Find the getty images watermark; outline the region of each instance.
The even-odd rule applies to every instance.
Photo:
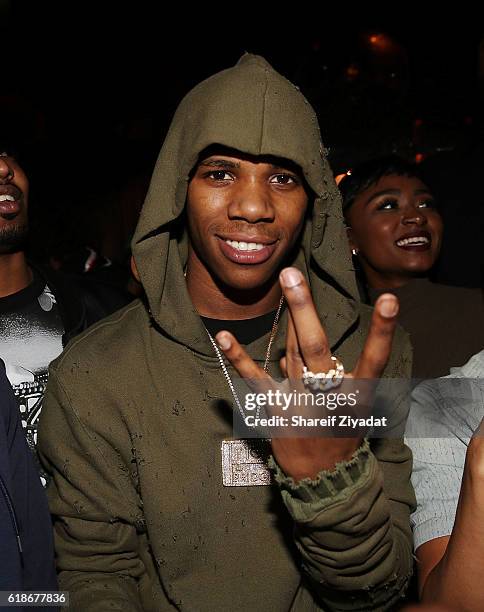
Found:
[[[349,378],[337,387],[327,391],[312,391],[306,388],[301,381],[265,382],[239,379],[234,382],[240,405],[234,413],[234,434],[240,437],[306,437],[310,436],[343,437],[357,437],[371,433],[377,437],[398,436],[403,433],[398,425],[404,422],[410,399],[409,381],[400,379],[358,380]]]
[[[302,409],[324,408],[328,411],[335,411],[339,408],[355,408],[358,404],[359,389],[349,393],[327,392],[303,392],[295,390],[288,392],[270,389],[265,392],[259,393],[246,393],[245,398],[245,411],[256,411],[245,416],[244,421],[246,426],[251,427],[348,427],[354,429],[358,427],[387,427],[388,416],[378,417],[372,415],[364,417],[356,417],[349,414],[332,414],[325,416],[294,414],[287,416],[280,414],[275,414],[263,417],[257,416],[258,409],[264,408],[281,409],[284,413],[295,408]]]

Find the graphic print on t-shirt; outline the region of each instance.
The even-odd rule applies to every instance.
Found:
[[[48,286],[42,283],[38,291],[38,278],[30,286],[16,294],[0,299],[0,356],[5,363],[7,376],[13,388],[19,407],[22,424],[24,428],[29,446],[34,451],[37,439],[37,428],[48,375],[48,365],[62,352],[62,341],[63,327],[55,298]]]

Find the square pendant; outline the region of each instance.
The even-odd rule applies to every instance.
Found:
[[[267,461],[270,454],[271,448],[269,439],[241,439],[237,440],[226,440],[222,441],[221,449],[222,457],[222,474],[224,486],[260,486],[272,484],[273,480],[272,474],[267,465]]]

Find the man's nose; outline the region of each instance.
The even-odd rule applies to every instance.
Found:
[[[274,220],[274,209],[269,190],[265,185],[261,185],[253,182],[248,182],[247,184],[239,186],[230,203],[228,211],[230,219],[243,219],[250,223],[254,223],[262,221],[270,222]]]
[[[4,156],[0,156],[0,183],[3,184],[10,182],[14,176],[14,172],[8,158]]]

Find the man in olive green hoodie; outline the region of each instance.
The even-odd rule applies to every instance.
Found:
[[[203,81],[182,100],[161,150],[133,242],[134,260],[147,297],[94,326],[73,342],[52,366],[39,433],[40,454],[53,479],[48,495],[54,519],[60,586],[71,593],[71,610],[224,611],[391,610],[404,593],[413,562],[409,515],[415,501],[410,483],[411,456],[401,439],[273,439],[271,461],[276,483],[268,482],[264,464],[255,467],[259,486],[232,486],[230,469],[222,468],[221,451],[232,437],[232,406],[238,408],[229,384],[238,374],[256,378],[270,373],[300,376],[304,363],[316,371],[328,370],[334,352],[348,370],[363,376],[379,375],[387,359],[395,321],[396,301],[378,304],[370,326],[371,311],[359,303],[343,225],[340,202],[323,149],[315,113],[299,91],[259,57],[246,54],[234,67]],[[407,339],[398,329],[384,376],[407,377],[410,361]],[[281,283],[289,307],[283,308],[276,334],[274,322],[281,296]],[[364,356],[359,359],[369,329]]]

